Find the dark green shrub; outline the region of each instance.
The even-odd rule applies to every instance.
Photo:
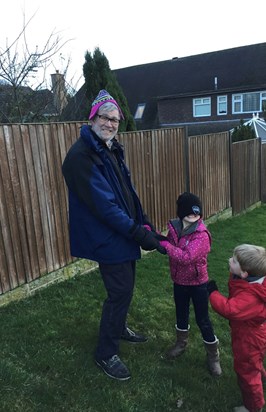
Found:
[[[231,136],[232,138],[232,142],[234,142],[248,140],[256,138],[256,135],[254,129],[249,125],[244,125],[244,121],[242,120],[240,120],[240,125],[235,127],[233,131]]]

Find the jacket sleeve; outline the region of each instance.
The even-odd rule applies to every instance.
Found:
[[[240,293],[235,297],[229,298],[222,295],[219,291],[215,291],[210,294],[209,299],[212,307],[215,311],[223,317],[229,320],[249,320],[254,318],[258,312],[262,309],[258,307],[258,301],[256,297],[251,295],[247,296],[246,292]]]
[[[210,242],[208,233],[205,231],[202,232],[197,232],[192,239],[189,239],[186,245],[181,248],[176,246],[169,243],[165,248],[169,256],[175,261],[180,264],[186,265],[198,261],[202,256],[206,256],[210,251]]]
[[[64,161],[62,169],[65,180],[68,187],[69,191],[79,198],[80,201],[84,203],[92,214],[103,223],[119,233],[120,233],[129,238],[133,237],[130,230],[134,224],[134,220],[129,217],[117,203],[113,190],[105,176],[100,171],[101,164],[97,165],[92,157],[84,152],[80,151],[77,153],[69,153]]]

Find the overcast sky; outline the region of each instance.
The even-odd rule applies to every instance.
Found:
[[[70,57],[72,61],[70,66],[69,75],[76,83],[81,76],[81,85],[83,84],[82,69],[85,51],[93,52],[98,46],[108,59],[111,69],[117,69],[136,65],[209,52],[236,47],[259,43],[266,42],[266,0],[258,0],[251,2],[240,0],[171,0],[156,1],[148,0],[108,0],[74,0],[69,2],[65,0],[4,0],[1,5],[0,46],[1,50],[5,49],[6,39],[10,45],[23,27],[23,13],[27,21],[36,13],[27,29],[27,37],[30,44],[42,46],[53,31],[59,32],[60,36],[66,41],[71,39],[61,51],[61,61],[59,58],[54,62],[55,68],[61,71],[64,66],[64,62]]]

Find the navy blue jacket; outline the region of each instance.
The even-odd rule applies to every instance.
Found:
[[[69,224],[71,256],[89,259],[101,263],[112,264],[139,259],[141,255],[139,246],[132,238],[131,230],[135,223],[144,224],[144,216],[139,199],[132,185],[129,172],[124,162],[124,156],[122,146],[113,138],[113,144],[118,152],[118,163],[123,176],[132,196],[135,205],[136,217],[130,211],[113,165],[107,152],[109,148],[95,135],[90,126],[84,125],[81,129],[80,137],[73,145],[67,154],[62,167],[63,174],[68,188],[69,196]]]

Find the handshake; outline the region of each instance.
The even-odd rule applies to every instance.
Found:
[[[139,244],[142,249],[148,251],[157,249],[161,254],[166,254],[166,250],[165,249],[161,244],[162,241],[166,241],[167,239],[166,237],[157,232],[153,230],[147,225],[142,226],[134,225],[131,231],[134,240]]]

